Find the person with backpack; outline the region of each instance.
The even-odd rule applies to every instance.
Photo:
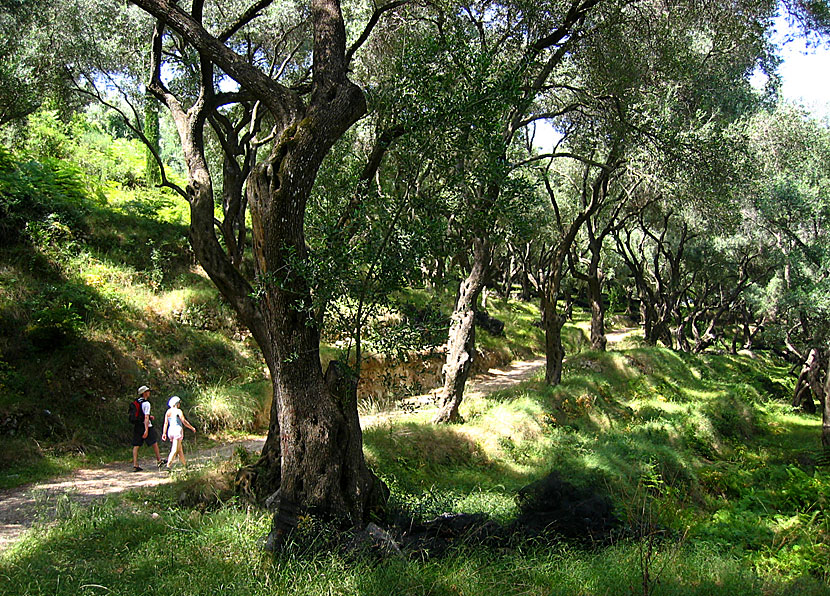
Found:
[[[133,426],[132,442],[133,450],[133,471],[138,472],[143,470],[138,464],[138,452],[141,445],[145,444],[153,448],[159,469],[163,466],[159,451],[157,434],[152,425],[154,417],[150,415],[151,407],[149,400],[151,389],[143,384],[138,390],[138,398],[131,402],[129,412],[129,420]]]
[[[169,408],[165,415],[162,436],[162,440],[170,439],[172,443],[171,450],[167,460],[167,469],[170,469],[175,457],[178,456],[183,466],[186,466],[186,460],[182,449],[183,432],[185,426],[195,433],[196,429],[186,420],[182,411],[178,406],[181,401],[179,397],[174,395],[169,399],[168,404]]]

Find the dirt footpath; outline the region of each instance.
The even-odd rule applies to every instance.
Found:
[[[524,361],[515,361],[502,368],[491,368],[487,372],[475,376],[466,384],[464,394],[465,398],[489,394],[506,389],[531,378],[539,371],[544,369],[545,363],[544,357],[532,360]],[[402,417],[414,412],[438,412],[437,400],[442,388],[436,388],[425,394],[414,396],[401,400],[397,409],[383,411],[367,415],[361,415],[361,426],[365,428],[392,419]]]
[[[114,463],[95,468],[78,470],[69,476],[9,490],[0,490],[0,553],[4,550],[40,517],[54,515],[59,498],[65,495],[73,502],[87,504],[97,499],[131,490],[156,486],[170,481],[170,475],[164,471],[158,471],[151,450],[144,446],[139,453],[144,456],[139,462],[144,471],[133,473],[131,461]],[[545,361],[541,358],[529,361],[517,361],[504,368],[490,369],[487,373],[477,376],[470,381],[465,392],[467,396],[486,394],[505,389],[529,378],[544,367]],[[216,459],[220,460],[228,458],[236,447],[242,446],[252,451],[260,451],[264,442],[263,437],[196,452],[188,451],[186,441],[185,448],[189,464],[200,465]],[[361,417],[362,426],[366,427],[390,418],[404,415],[414,410],[422,411],[435,408],[436,390],[430,393],[410,398],[405,401],[405,409]]]

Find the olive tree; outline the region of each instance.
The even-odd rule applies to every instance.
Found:
[[[311,0],[307,9],[260,0],[256,3],[209,6],[198,0],[187,6],[165,0],[139,0],[134,4],[155,18],[149,89],[167,108],[175,122],[184,153],[188,177],[184,193],[191,207],[190,240],[199,262],[251,332],[262,352],[272,377],[274,396],[270,428],[261,462],[262,474],[270,479],[277,511],[266,548],[277,549],[302,510],[314,512],[359,526],[365,523],[372,508],[381,505],[389,491],[365,465],[354,381],[336,365],[322,371],[319,352],[320,327],[307,270],[310,257],[305,230],[306,211],[318,171],[334,144],[367,112],[364,92],[349,78],[350,62],[384,12],[402,3],[394,2],[376,10],[355,42],[347,49],[346,28],[339,0]],[[206,128],[220,106],[249,100],[267,114],[269,152],[253,165],[247,177],[246,198],[250,210],[254,279],[246,278],[224,248],[216,231],[214,210],[215,180],[205,149]],[[166,44],[188,47],[194,52],[192,71],[198,84],[194,91],[171,88],[165,68]],[[290,12],[293,19],[274,40],[248,26],[259,18],[272,25],[281,18],[281,9]],[[292,45],[283,42],[289,38],[298,40]]]

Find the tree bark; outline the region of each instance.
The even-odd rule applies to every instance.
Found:
[[[561,382],[565,353],[562,341],[561,331],[566,319],[556,311],[556,301],[549,300],[543,293],[541,304],[542,308],[542,316],[545,333],[546,362],[545,381],[549,386],[556,386]]]
[[[628,321],[635,322],[639,322],[641,314],[639,309],[635,309],[633,294],[632,288],[626,286],[625,291],[626,297],[626,301],[625,316]]]
[[[808,413],[816,413],[816,406],[813,400],[813,393],[811,383],[811,379],[817,378],[817,372],[812,372],[816,369],[818,356],[818,352],[815,348],[810,351],[797,380],[795,386],[792,404],[793,408],[800,409]]]
[[[155,186],[160,184],[162,180],[161,175],[161,169],[155,157],[160,151],[159,109],[159,105],[151,93],[146,93],[145,100],[145,120],[144,127],[145,135],[151,147],[146,150],[145,171],[145,179],[148,186]]]
[[[591,309],[591,318],[590,337],[591,349],[605,352],[607,344],[604,321],[605,307],[602,298],[602,286],[604,275],[599,266],[601,255],[601,251],[604,234],[599,236],[595,235],[590,218],[585,224],[588,232],[590,257],[586,273],[579,272],[572,255],[569,255],[570,267],[573,275],[586,283],[588,299]]]
[[[362,437],[356,407],[356,383],[341,371],[331,367],[324,378],[319,359],[319,329],[303,264],[308,258],[304,232],[305,208],[320,166],[332,146],[367,110],[363,92],[347,78],[344,23],[338,0],[311,0],[311,17],[314,32],[311,94],[306,103],[296,92],[271,79],[203,28],[198,4],[189,13],[167,0],[136,0],[136,4],[159,19],[153,41],[153,78],[149,88],[170,109],[181,139],[188,170],[187,198],[191,207],[190,240],[197,259],[252,333],[269,367],[274,388],[271,425],[255,479],[262,484],[258,491],[275,495],[277,511],[266,548],[278,549],[303,510],[353,525],[364,525],[373,506],[383,503],[388,492],[367,468],[362,451]],[[254,287],[243,277],[236,264],[219,243],[215,231],[213,184],[204,151],[204,126],[212,111],[214,68],[216,64],[270,111],[280,132],[269,156],[249,173],[247,193],[252,222],[252,251],[257,281]],[[186,110],[164,84],[161,77],[162,31],[168,25],[199,51],[201,90],[192,107]]]
[[[830,350],[828,350],[828,365],[826,370],[822,405],[822,446],[825,451],[830,451]]]
[[[475,239],[473,251],[473,265],[467,278],[461,282],[452,319],[449,335],[446,361],[443,367],[444,383],[439,411],[433,419],[433,423],[448,423],[461,421],[461,417],[458,409],[462,400],[464,389],[474,357],[475,349],[475,313],[478,297],[483,287],[491,256],[491,245],[487,239]]]
[[[591,308],[591,328],[590,333],[591,349],[605,352],[607,344],[604,321],[605,308],[602,299],[602,274],[598,269],[594,272],[589,272],[588,291]]]

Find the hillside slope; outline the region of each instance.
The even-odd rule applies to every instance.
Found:
[[[188,245],[181,210],[168,195],[124,191],[119,187],[108,194],[97,194],[80,173],[65,162],[24,161],[2,151],[0,155],[0,208],[5,216],[0,236],[0,412],[0,466],[6,479],[22,469],[39,476],[60,471],[76,456],[112,455],[113,445],[128,445],[127,406],[139,385],[148,384],[157,390],[153,401],[157,415],[170,395],[178,393],[206,429],[251,429],[269,398],[262,363],[255,346],[194,260]]]

